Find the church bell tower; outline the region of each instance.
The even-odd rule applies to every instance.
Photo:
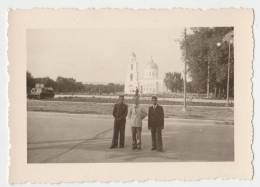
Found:
[[[125,83],[125,87],[124,90],[125,94],[135,94],[137,89],[139,90],[139,85],[138,68],[138,62],[136,60],[136,54],[134,53],[133,52],[130,58],[130,61],[127,67],[127,71]]]

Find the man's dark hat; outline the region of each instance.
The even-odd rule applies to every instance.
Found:
[[[124,94],[120,94],[119,97],[123,97],[124,99]]]
[[[156,99],[157,101],[157,96],[153,95],[155,96],[152,96],[152,99]]]

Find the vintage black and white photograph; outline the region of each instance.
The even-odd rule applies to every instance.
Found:
[[[168,27],[140,28],[40,28],[26,30],[26,43],[27,65],[26,71],[27,101],[27,163],[99,163],[132,162],[211,162],[234,161],[234,105],[234,54],[234,26],[199,27],[177,26],[172,21]]]
[[[250,179],[253,175],[253,157],[252,146],[253,134],[251,121],[253,113],[252,85],[253,37],[252,27],[253,23],[253,11],[248,9],[190,10],[177,9],[171,10],[96,10],[92,9],[80,10],[69,9],[65,10],[34,9],[30,10],[11,10],[9,16],[8,44],[9,70],[9,92],[10,104],[9,108],[10,132],[10,181],[14,183],[32,182],[37,183],[142,181],[153,180],[179,180],[226,179]]]

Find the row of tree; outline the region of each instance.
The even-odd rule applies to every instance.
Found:
[[[84,84],[84,92],[92,94],[114,94],[119,92],[123,92],[124,90],[124,85],[120,84],[109,83],[107,84]]]
[[[225,98],[227,93],[228,65],[228,59],[230,55],[230,70],[229,74],[230,78],[229,92],[229,96],[234,97],[234,53],[233,44],[229,45],[229,43],[222,40],[229,33],[233,31],[233,27],[215,27],[211,28],[205,27],[201,27],[199,28],[192,28],[190,33],[186,35],[180,43],[182,51],[187,64],[187,72],[192,81],[187,82],[187,92],[198,93],[207,93],[217,98]],[[176,92],[183,92],[183,78],[181,73],[175,72],[169,72],[165,74],[164,82],[169,91]]]
[[[229,74],[230,78],[229,92],[229,96],[234,97],[234,53],[233,44],[223,41],[223,38],[233,31],[233,27],[222,27],[206,28],[199,27],[201,28],[192,28],[190,34],[187,34],[185,38],[181,42],[181,48],[185,59],[187,64],[187,72],[192,81],[187,82],[187,91],[195,93],[207,93],[218,98],[225,98],[227,93],[228,65],[228,59],[230,56],[230,70]],[[175,73],[169,72],[165,74],[164,83],[168,89],[173,92],[178,92],[183,91],[183,78],[181,73],[173,72]]]
[[[167,72],[165,75],[164,82],[168,90],[170,90],[172,92],[182,92],[183,90],[183,79],[181,73],[176,72],[172,73],[174,72]]]
[[[181,42],[181,48],[187,64],[188,73],[192,80],[191,82],[193,90],[199,93],[205,93],[209,92],[216,97],[226,97],[227,89],[228,67],[228,59],[230,55],[230,74],[229,72],[230,80],[229,96],[230,94],[231,98],[234,94],[234,53],[233,44],[230,46],[228,42],[224,42],[223,39],[227,34],[233,31],[233,27],[215,27],[211,28],[207,27],[201,27],[197,28],[192,28],[190,34],[187,34]]]
[[[165,74],[164,83],[169,91],[177,93],[182,92],[183,92],[184,84],[184,82],[182,74],[179,72],[168,72]],[[186,83],[186,86],[187,92],[191,93],[195,93],[197,92],[196,88],[191,80]]]
[[[103,94],[101,93],[109,94],[114,93],[121,92],[124,90],[124,86],[120,84],[109,83],[107,84],[85,84],[81,82],[77,82],[74,78],[67,78],[59,76],[56,80],[54,80],[48,77],[38,78],[34,78],[30,72],[27,72],[27,93],[29,93],[31,89],[35,87],[36,83],[39,83],[44,84],[45,87],[51,87],[53,88],[55,92],[66,93],[79,93],[98,94]]]

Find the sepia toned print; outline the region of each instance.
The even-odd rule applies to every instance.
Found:
[[[234,59],[233,46],[234,31],[233,27],[176,27],[174,25],[169,28],[145,29],[98,29],[94,32],[90,29],[27,29],[27,98],[27,139],[28,163],[69,162],[130,162],[173,161],[234,161]],[[137,113],[132,121],[139,120],[140,104],[149,117],[141,117],[144,124],[133,128],[126,116]],[[130,36],[136,32],[140,44],[137,45],[135,38]],[[151,151],[156,149],[157,138],[159,142],[158,149],[162,154]],[[131,132],[139,137],[137,146]],[[162,139],[165,143],[165,149],[162,148]],[[130,148],[140,150],[134,153]],[[133,137],[134,142],[131,148],[131,141]],[[130,49],[137,51],[131,54]],[[146,58],[148,51],[151,56]],[[141,139],[143,139],[143,144],[141,149]],[[97,49],[98,44],[102,45]],[[113,148],[123,148],[118,150]],[[101,58],[99,53],[103,54]],[[135,108],[129,111],[131,107]],[[109,146],[112,136],[112,142]]]
[[[124,170],[148,170],[160,167],[170,169],[181,166],[183,173],[200,167],[200,172],[185,175],[177,174],[153,177],[145,175],[142,179],[198,179],[202,178],[231,177],[248,178],[252,170],[250,163],[251,152],[250,147],[250,115],[248,107],[244,107],[241,89],[243,89],[250,104],[250,68],[252,47],[251,32],[252,16],[250,10],[218,10],[206,11],[211,21],[202,16],[201,11],[109,11],[105,10],[87,11],[82,16],[82,11],[59,11],[33,10],[31,11],[11,11],[10,16],[10,32],[11,44],[17,44],[16,33],[20,29],[24,34],[24,40],[9,51],[19,51],[23,62],[22,68],[26,74],[23,80],[23,128],[26,132],[21,140],[24,155],[17,161],[18,165],[12,164],[11,168],[16,168],[16,174],[11,174],[14,181],[29,180],[31,175],[21,175],[18,168],[27,167],[39,174],[37,168],[46,165],[46,171],[54,167],[61,168],[66,167],[86,169],[90,167],[97,167],[93,172],[104,169],[120,167]],[[115,172],[109,175],[87,177],[79,176],[73,178],[78,181],[98,180],[103,181],[141,179],[136,175],[118,178]],[[43,21],[40,15],[48,11],[56,18],[51,21],[46,17]],[[75,15],[79,21],[62,22],[70,15]],[[21,16],[26,25],[20,28],[16,22]],[[184,22],[177,22],[176,18],[181,15],[187,16]],[[236,16],[228,21],[222,18],[231,13]],[[247,118],[243,123],[238,115],[241,111]],[[11,153],[13,164],[15,156],[14,152],[19,150],[14,147]],[[239,50],[248,51],[248,56],[242,57]],[[144,17],[138,21],[137,15],[144,12]],[[101,20],[99,15],[106,15],[108,20]],[[247,17],[244,21],[237,21],[240,16]],[[243,41],[248,44],[247,48],[239,44]],[[16,64],[14,58],[10,53],[11,63]],[[26,17],[30,15],[36,15],[36,20]],[[11,68],[11,75],[19,69]],[[11,141],[18,140],[14,133]],[[148,19],[153,14],[155,22]],[[192,16],[197,17],[196,21],[191,22]],[[226,168],[230,167],[230,171],[220,172]],[[14,88],[11,87],[11,99]],[[238,80],[243,86],[238,87]],[[63,175],[59,175],[60,182]],[[58,176],[54,170],[54,176]],[[118,15],[122,16],[119,20]]]

